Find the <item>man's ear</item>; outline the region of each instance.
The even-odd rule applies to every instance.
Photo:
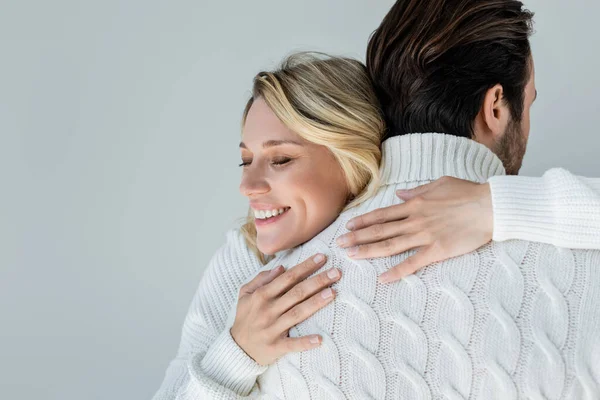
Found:
[[[474,139],[490,148],[494,148],[495,143],[497,143],[505,132],[510,119],[510,111],[504,100],[503,86],[498,84],[487,90],[480,111],[476,118],[474,129],[475,137]]]

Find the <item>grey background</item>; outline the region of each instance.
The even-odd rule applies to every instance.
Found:
[[[224,232],[245,214],[246,203],[238,192],[240,116],[255,72],[275,66],[283,56],[294,50],[319,50],[363,59],[367,40],[393,2],[389,0],[219,1],[22,1],[0,2],[0,311],[0,399],[149,399],[161,384],[167,364],[175,354],[184,317],[207,262],[224,238]],[[581,175],[598,176],[600,141],[597,128],[600,59],[597,27],[598,1],[529,0],[525,3],[538,14],[533,42],[539,98],[532,111],[532,133],[522,174],[539,176],[548,168],[561,166]]]

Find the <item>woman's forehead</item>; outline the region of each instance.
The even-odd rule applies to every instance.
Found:
[[[296,142],[302,144],[307,144],[307,141],[289,128],[279,120],[263,99],[259,98],[254,102],[249,111],[242,130],[242,143],[247,147],[261,146],[267,142],[274,142],[278,141],[289,142]]]

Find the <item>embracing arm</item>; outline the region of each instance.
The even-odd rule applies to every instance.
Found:
[[[519,239],[546,243],[561,247],[583,249],[600,249],[600,178],[588,178],[577,176],[564,169],[556,168],[548,170],[541,178],[519,176],[496,176],[489,179],[493,209],[493,240],[500,241],[511,239]]]
[[[493,239],[498,241],[512,239],[535,241],[569,248],[600,249],[600,178],[590,178],[578,177],[563,169],[556,168],[547,171],[541,178],[513,176],[497,176],[490,178],[488,183],[481,184],[450,177],[443,177],[431,183],[409,190],[399,190],[397,194],[404,203],[375,210],[352,219],[347,227],[351,232],[338,237],[338,246],[349,249],[349,256],[355,258],[383,257],[404,252],[411,249],[420,248],[418,252],[380,276],[380,282],[394,282],[430,264],[473,251]]]
[[[190,305],[183,325],[179,348],[175,358],[170,362],[161,386],[152,400],[233,399],[248,396],[255,385],[256,379],[268,367],[259,365],[238,346],[231,336],[228,316],[237,299],[240,287],[262,267],[257,258],[247,249],[243,237],[239,231],[235,230],[227,233],[227,241],[212,258],[206,270]]]

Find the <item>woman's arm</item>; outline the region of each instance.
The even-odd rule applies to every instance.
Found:
[[[237,299],[239,288],[263,267],[258,260],[247,248],[242,235],[238,230],[227,232],[227,241],[212,258],[206,270],[190,305],[183,325],[179,348],[175,358],[170,362],[161,385],[153,400],[237,398],[248,395],[255,383],[257,377],[265,371],[267,367],[259,365],[240,348],[232,338],[227,323],[229,314]]]
[[[313,255],[297,265],[287,269],[281,266],[269,270],[260,264],[255,256],[248,251],[242,235],[236,231],[228,233],[228,241],[211,260],[188,311],[184,324],[177,357],[169,365],[161,389],[154,395],[154,400],[173,399],[183,400],[200,399],[219,399],[262,398],[262,392],[256,382],[258,376],[280,357],[290,352],[300,352],[318,347],[323,339],[318,335],[308,335],[300,337],[287,337],[290,329],[327,305],[335,298],[335,291],[329,287],[341,277],[341,271],[333,268],[314,275],[326,262],[327,257],[322,254]],[[322,295],[331,290],[329,297]]]
[[[600,249],[600,178],[587,178],[574,175],[565,169],[556,168],[549,170],[540,178],[513,176],[496,176],[489,179],[493,209],[493,240],[500,241],[511,239],[519,239],[546,243],[561,247],[577,249]]]
[[[384,257],[417,248],[422,249],[399,265],[392,268],[380,277],[380,282],[393,282],[432,263],[471,252],[492,240],[520,239],[551,244],[561,247],[575,248],[600,249],[600,179],[579,177],[563,169],[558,168],[547,171],[541,178],[513,176],[493,176],[486,185],[449,177],[443,177],[429,184],[406,191],[399,191],[398,195],[405,203],[376,210],[353,219],[348,224],[349,233],[338,238],[339,247],[351,248],[350,256],[354,258]]]

